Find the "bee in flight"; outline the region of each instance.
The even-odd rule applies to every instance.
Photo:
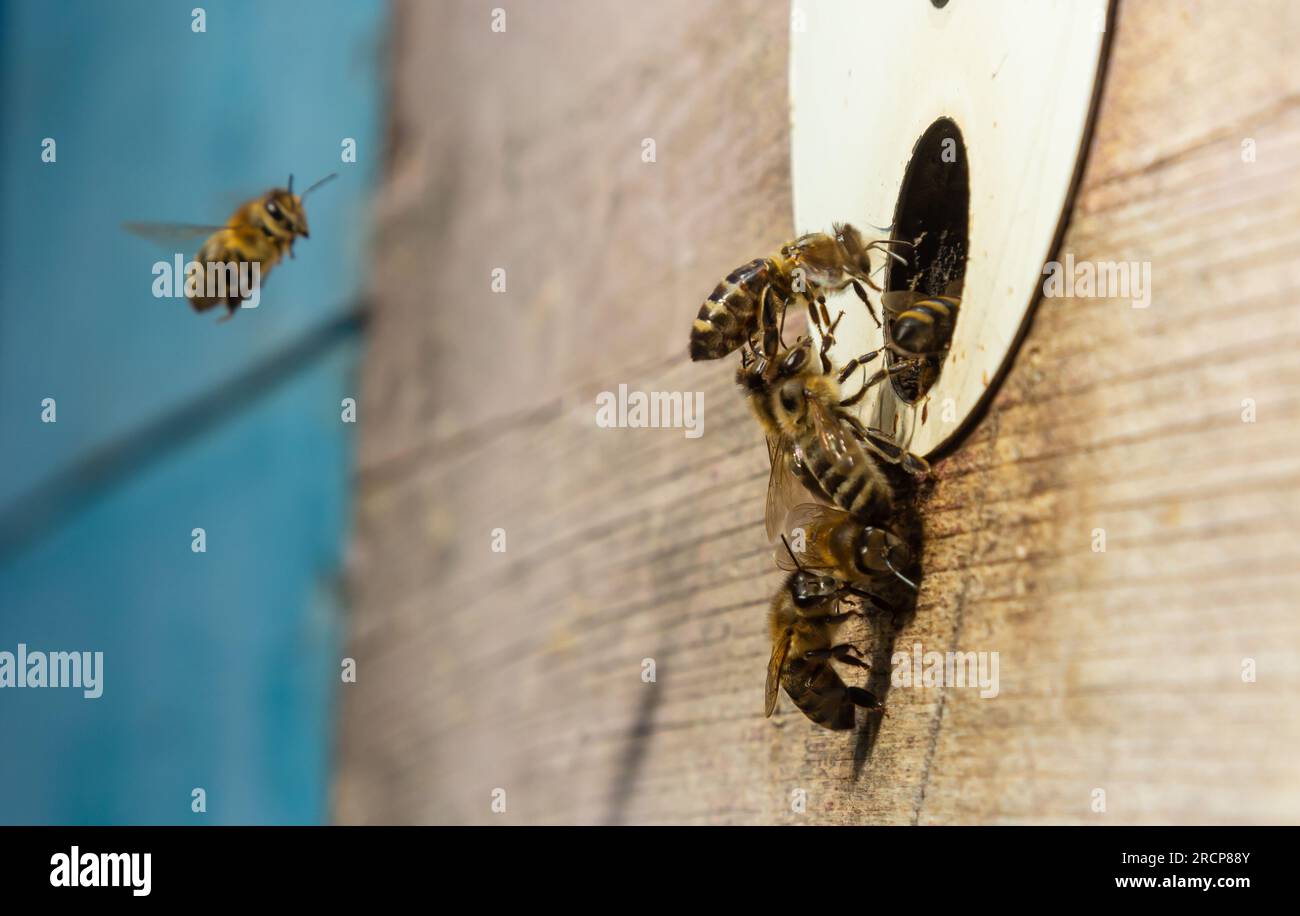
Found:
[[[834,626],[853,616],[866,616],[865,611],[841,611],[839,600],[850,593],[870,602],[876,600],[870,593],[850,585],[838,578],[801,567],[786,541],[786,548],[795,567],[772,600],[769,613],[769,627],[773,648],[768,667],[765,688],[765,716],[770,718],[776,707],[778,687],[783,688],[794,703],[810,720],[824,727],[838,730],[852,728],[855,720],[854,707],[858,705],[876,713],[884,709],[875,695],[865,689],[846,685],[831,663],[832,658],[856,668],[869,669],[870,665],[859,656],[863,653],[850,643],[837,643],[833,637]]]
[[[860,232],[850,224],[833,224],[833,235],[810,232],[787,244],[771,257],[756,259],[735,270],[719,283],[701,307],[692,328],[689,351],[692,361],[722,358],[751,340],[764,309],[782,313],[791,304],[803,302],[812,314],[819,305],[825,321],[825,294],[851,287],[864,302],[868,302],[862,283],[879,292],[880,288],[871,278],[870,251],[880,249],[898,259],[886,246],[911,243],[886,238],[865,244]]]
[[[200,281],[193,293],[187,281],[187,296],[195,311],[202,312],[219,305],[225,305],[228,310],[222,321],[231,318],[245,297],[238,284],[222,282],[216,290],[201,282],[202,276],[217,276],[226,265],[237,265],[240,271],[246,271],[248,264],[257,264],[260,276],[264,276],[287,254],[293,258],[293,244],[297,237],[310,238],[303,200],[307,195],[338,176],[333,172],[298,194],[294,194],[292,174],[286,188],[274,188],[240,205],[223,226],[169,223],[125,223],[124,228],[135,235],[167,244],[207,236],[195,257]]]
[[[779,331],[771,331],[774,315],[769,303],[759,321],[764,355],[745,349],[736,377],[766,435],[771,463],[765,517],[769,540],[774,539],[788,510],[796,503],[799,482],[814,495],[842,509],[862,525],[878,525],[889,518],[893,510],[893,488],[875,455],[915,472],[928,472],[928,463],[895,444],[880,431],[872,431],[847,409],[861,400],[868,388],[842,399],[840,385],[865,358],[854,359],[835,376],[827,353],[833,342],[834,325],[822,328],[820,352],[814,354],[812,338],[803,337],[791,348],[781,349]],[[821,320],[815,312],[812,319],[821,327]]]

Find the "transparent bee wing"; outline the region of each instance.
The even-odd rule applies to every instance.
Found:
[[[777,538],[787,514],[799,497],[801,486],[793,470],[793,443],[783,436],[768,436],[770,470],[765,512],[765,523],[769,543]]]
[[[856,440],[851,434],[844,423],[823,403],[815,398],[808,398],[807,403],[808,413],[811,419],[820,446],[832,460],[839,461],[860,451],[856,444]]]
[[[225,226],[219,225],[159,222],[124,222],[121,227],[126,231],[141,238],[162,244],[172,244],[188,242],[207,237],[226,228]]]
[[[765,688],[765,717],[770,717],[775,710],[781,674],[792,639],[792,631],[787,629],[779,640],[775,643],[768,667]]]
[[[826,568],[820,543],[825,532],[848,515],[843,511],[826,505],[811,503],[802,503],[791,510],[786,516],[785,530],[793,535],[796,530],[802,529],[804,550],[793,558],[783,545],[774,554],[776,565],[783,570],[793,572],[800,568],[817,569]]]
[[[896,290],[881,293],[880,297],[881,307],[887,315],[897,315],[918,301],[929,297],[924,294],[914,290]]]

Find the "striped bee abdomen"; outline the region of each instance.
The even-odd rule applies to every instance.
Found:
[[[960,301],[954,297],[938,296],[916,301],[894,318],[891,327],[891,332],[894,342],[901,348],[911,353],[926,353],[943,349],[947,345]]]
[[[887,517],[892,510],[893,494],[891,484],[873,458],[859,447],[853,447],[835,459],[827,455],[815,439],[802,445],[802,459],[812,477],[817,481],[821,490],[835,505],[844,510],[860,522],[873,523]]]
[[[689,351],[692,361],[722,358],[742,346],[756,328],[763,290],[770,284],[782,299],[788,290],[777,266],[770,258],[754,260],[735,270],[719,283],[701,307],[692,328]]]
[[[791,701],[812,721],[829,729],[843,730],[852,728],[855,724],[854,705],[848,697],[845,683],[827,662],[800,659],[788,660],[782,679],[782,685]]]

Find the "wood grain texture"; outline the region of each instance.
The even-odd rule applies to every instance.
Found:
[[[489,31],[490,4],[398,4],[391,163],[374,266],[376,316],[364,375],[351,646],[359,681],[344,687],[334,810],[339,822],[534,823],[1107,823],[1300,821],[1299,541],[1300,501],[1300,312],[1300,73],[1295,67],[1300,8],[1290,2],[1121,4],[1093,145],[1062,250],[1079,260],[1151,262],[1152,306],[1098,298],[1046,299],[989,410],[924,491],[925,577],[917,612],[898,645],[1000,653],[1000,696],[956,688],[895,688],[876,738],[819,730],[783,699],[773,720],[762,718],[766,601],[779,582],[761,526],[766,450],[723,365],[687,362],[686,331],[701,300],[725,271],[791,236],[784,4],[695,0],[610,7],[594,1],[511,7],[505,34]],[[705,431],[597,428],[595,397],[622,384],[645,391],[703,391]],[[507,268],[508,292],[491,293],[491,269]],[[491,552],[491,529],[506,529],[507,552]],[[657,682],[641,682],[642,658],[656,660]],[[1242,659],[1256,660],[1258,682],[1242,682]],[[493,789],[506,789],[506,813],[491,812]],[[641,162],[645,137],[656,140],[657,162]],[[1257,422],[1241,421],[1245,398],[1255,401]],[[807,811],[791,810],[794,790],[806,790]],[[1094,789],[1106,791],[1106,812],[1092,811]],[[1096,528],[1106,530],[1106,552],[1091,549]]]

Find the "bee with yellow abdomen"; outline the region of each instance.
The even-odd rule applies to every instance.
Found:
[[[897,240],[885,239],[866,243],[857,229],[847,224],[833,224],[833,234],[817,233],[806,234],[785,245],[773,256],[754,260],[735,270],[719,283],[701,307],[692,328],[689,351],[692,361],[722,358],[753,339],[761,312],[767,307],[782,315],[789,304],[805,304],[811,313],[819,306],[825,321],[825,295],[851,286],[870,309],[862,283],[877,291],[881,288],[871,279],[870,251],[894,244],[909,244]]]
[[[857,668],[870,669],[857,646],[834,640],[834,626],[853,616],[865,616],[864,611],[842,611],[839,600],[850,593],[871,601],[872,596],[847,584],[841,579],[800,567],[791,550],[790,555],[796,566],[772,600],[769,612],[769,629],[773,647],[768,667],[765,688],[765,716],[770,717],[776,708],[778,687],[783,688],[794,704],[813,722],[831,729],[847,729],[853,727],[855,705],[877,713],[884,709],[874,694],[865,689],[846,685],[830,662],[836,660]]]
[[[200,236],[207,236],[195,257],[201,277],[193,293],[187,281],[187,297],[195,311],[202,312],[219,305],[225,305],[228,311],[223,320],[231,318],[245,297],[237,284],[222,283],[219,289],[208,288],[206,277],[220,275],[223,268],[233,265],[241,271],[247,271],[247,265],[256,264],[260,277],[264,277],[285,255],[293,256],[293,244],[297,237],[310,238],[303,198],[338,175],[333,172],[299,194],[294,194],[292,174],[286,188],[274,188],[240,205],[224,226],[169,223],[126,223],[123,228],[142,237],[169,243]]]
[[[885,292],[881,298],[883,308],[888,319],[888,338],[895,352],[905,358],[942,355],[950,344],[961,299],[955,296],[925,296],[914,291]]]

